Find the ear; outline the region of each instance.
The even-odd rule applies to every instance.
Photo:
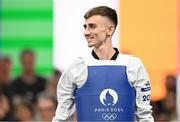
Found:
[[[110,25],[108,29],[107,35],[109,36],[113,35],[113,34],[115,30],[115,26],[111,25]]]

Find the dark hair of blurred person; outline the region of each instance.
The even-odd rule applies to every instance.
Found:
[[[34,120],[34,110],[32,104],[26,99],[20,98],[22,97],[18,97],[15,99],[19,99],[18,100],[14,102],[14,116],[16,120],[16,121],[23,122],[27,121],[29,122],[33,122]]]
[[[0,121],[11,121],[15,120],[13,116],[12,115],[12,114],[10,110],[11,109],[10,106],[9,100],[7,96],[1,91],[1,88],[0,90]]]
[[[38,117],[40,120],[41,121],[51,122],[54,115],[55,115],[55,111],[57,104],[56,99],[52,96],[44,92],[45,93],[41,93],[38,95],[37,106]]]
[[[26,97],[26,98],[34,103],[36,102],[36,100],[37,94],[45,90],[46,84],[46,79],[44,77],[40,76],[38,76],[35,72],[35,55],[33,51],[29,49],[27,49],[21,52],[20,58],[22,69],[22,74],[16,78],[12,84],[12,88],[15,95],[20,95],[18,96]]]

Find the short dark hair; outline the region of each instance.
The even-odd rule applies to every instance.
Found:
[[[21,59],[23,58],[25,54],[29,54],[33,56],[34,58],[34,52],[30,49],[26,49],[22,51],[20,55]]]
[[[115,10],[107,6],[97,6],[99,7],[95,7],[91,9],[85,13],[84,18],[87,19],[91,17],[92,16],[96,15],[105,16],[109,18],[113,23],[115,26],[116,27],[118,23],[117,14]]]
[[[3,61],[11,63],[11,58],[8,56],[3,55],[1,56],[0,57],[0,61]]]

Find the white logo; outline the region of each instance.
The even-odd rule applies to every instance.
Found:
[[[118,95],[117,94],[113,89],[107,89],[103,90],[100,94],[99,98],[101,102],[104,106],[113,106],[117,103],[118,99]]]
[[[109,113],[105,114],[107,113],[103,113],[102,116],[103,119],[107,121],[112,121],[116,119],[117,117],[117,116],[114,112],[113,114]]]

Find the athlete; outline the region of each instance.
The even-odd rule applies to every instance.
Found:
[[[52,122],[69,121],[73,121],[73,114],[76,110],[78,121],[124,121],[153,122],[154,120],[152,116],[152,108],[150,104],[150,93],[151,89],[148,75],[140,59],[131,55],[127,55],[119,53],[118,49],[112,46],[112,36],[115,30],[118,23],[117,14],[115,10],[106,6],[100,6],[90,9],[84,16],[85,19],[84,24],[84,35],[88,43],[88,47],[93,47],[92,52],[90,56],[77,58],[63,73],[58,83],[57,88],[57,94],[58,104],[55,115]]]

